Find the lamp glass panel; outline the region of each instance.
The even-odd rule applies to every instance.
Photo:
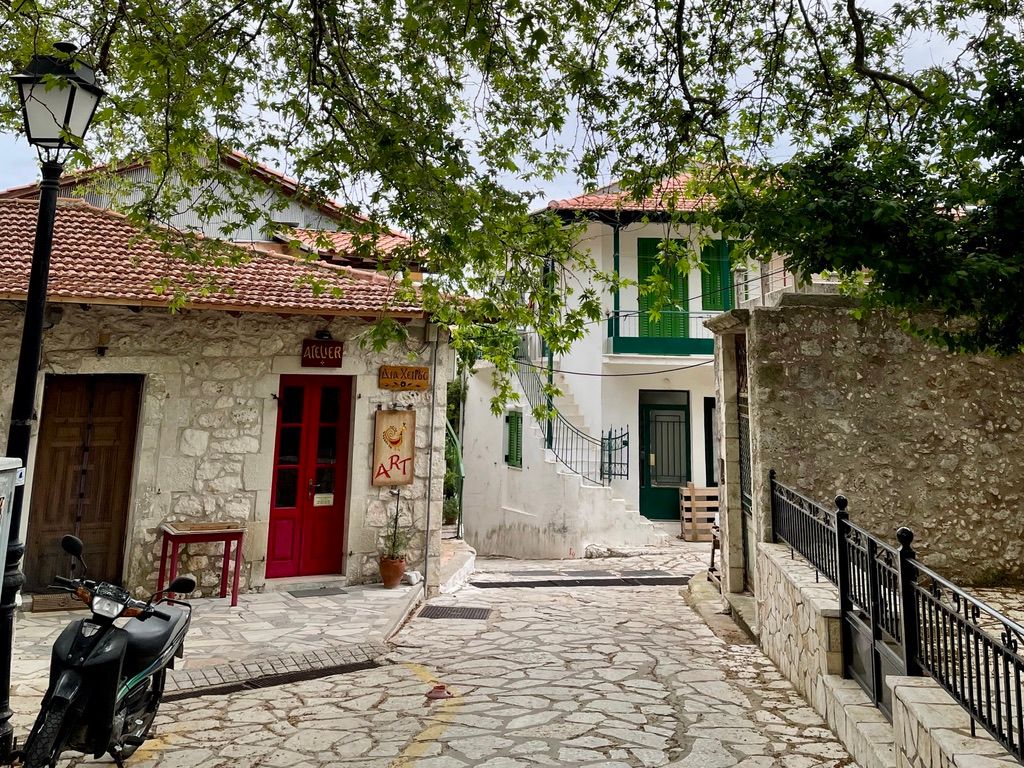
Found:
[[[62,145],[62,130],[64,118],[67,113],[68,101],[75,89],[69,85],[53,85],[48,88],[41,83],[20,84],[22,98],[26,113],[28,137],[31,143],[51,147],[58,147]]]
[[[73,136],[80,139],[85,135],[99,99],[99,94],[82,87],[75,86],[71,112],[67,127],[68,132]]]

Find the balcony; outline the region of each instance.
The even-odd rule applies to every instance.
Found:
[[[721,313],[714,311],[696,311],[686,312],[675,310],[661,312],[657,322],[652,322],[646,311],[615,311],[607,318],[607,336],[605,346],[605,353],[663,356],[713,355],[713,334],[703,326],[704,321]]]

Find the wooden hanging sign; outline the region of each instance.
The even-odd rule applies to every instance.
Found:
[[[416,412],[412,410],[379,410],[375,413],[373,447],[372,486],[394,486],[411,484],[414,478],[416,419]]]
[[[378,388],[387,390],[408,391],[422,391],[428,389],[430,378],[429,368],[425,366],[397,366],[383,365],[379,367],[378,382]]]
[[[327,339],[303,339],[302,343],[300,367],[342,367],[344,342]]]

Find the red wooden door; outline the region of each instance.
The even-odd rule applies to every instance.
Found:
[[[350,377],[283,376],[281,380],[267,562],[267,578],[343,573],[345,547],[345,513],[347,500],[348,458],[352,383]]]
[[[70,560],[58,544],[63,534],[73,533],[83,540],[90,579],[121,583],[126,524],[128,518],[139,406],[143,377],[131,375],[48,375],[45,379],[42,416],[35,458],[33,490],[28,520],[27,550],[25,563],[26,591],[42,591],[55,575],[69,576]]]

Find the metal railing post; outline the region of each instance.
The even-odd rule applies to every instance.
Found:
[[[848,501],[845,496],[839,495],[835,497],[836,513],[836,573],[840,607],[840,630],[842,661],[842,677],[850,679],[849,667],[852,657],[852,639],[847,629],[847,618],[852,608],[850,593],[850,577],[849,556],[846,541],[849,532],[848,519]]]
[[[906,674],[910,676],[919,676],[923,674],[918,658],[919,640],[919,619],[917,607],[916,586],[918,575],[916,564],[916,553],[912,546],[914,534],[908,527],[900,527],[896,534],[899,544],[899,564],[901,607],[901,634]]]
[[[777,475],[776,470],[773,468],[769,470],[770,498],[770,508],[772,527],[772,543],[778,543],[778,533],[779,526],[778,513],[776,499],[776,479]]]
[[[871,674],[873,703],[877,706],[882,700],[883,684],[880,660],[878,650],[878,644],[881,638],[880,603],[880,590],[878,570],[876,563],[878,547],[877,542],[873,536],[867,536],[865,542],[869,608],[869,620],[872,644],[870,657],[871,661]]]

